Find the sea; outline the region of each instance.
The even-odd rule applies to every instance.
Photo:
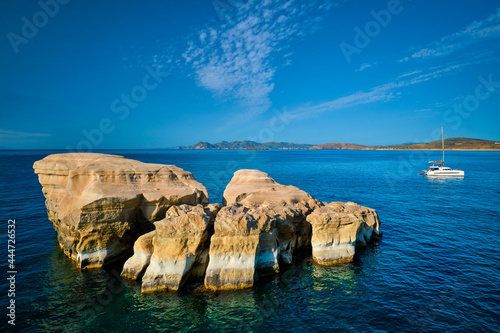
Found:
[[[80,271],[60,250],[52,224],[48,219],[41,187],[32,168],[34,162],[59,151],[0,151],[0,210],[1,226],[0,269],[1,273],[0,332],[333,332],[500,332],[500,152],[455,151],[453,156],[446,156],[448,166],[465,170],[465,178],[433,179],[418,175],[433,160],[440,159],[441,151],[273,150],[252,151],[246,150],[108,150],[103,152],[151,163],[173,164],[193,173],[196,179],[207,187],[211,202],[221,203],[223,191],[235,171],[241,169],[257,169],[267,173],[281,184],[294,185],[322,201],[351,201],[376,209],[382,222],[383,237],[356,251],[354,262],[327,267],[318,266],[306,255],[287,267],[281,267],[280,273],[258,282],[252,289],[211,293],[200,290],[200,285],[189,285],[179,291],[142,295],[138,284],[122,281],[119,275],[123,262],[98,270]],[[15,249],[9,253],[8,242],[10,229],[15,229]]]

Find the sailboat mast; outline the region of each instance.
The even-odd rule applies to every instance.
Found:
[[[443,127],[441,128],[442,130],[442,149],[443,159],[442,157],[443,164],[444,166],[444,134]]]

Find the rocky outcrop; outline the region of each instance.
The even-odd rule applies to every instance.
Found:
[[[124,264],[122,276],[128,279],[141,281],[143,293],[159,290],[177,290],[191,278],[203,279],[205,288],[213,290],[237,289],[251,287],[260,277],[278,272],[281,265],[292,263],[297,252],[312,251],[313,260],[324,266],[353,260],[356,246],[364,246],[373,238],[380,237],[380,221],[375,210],[349,202],[322,203],[296,187],[279,184],[266,173],[256,170],[238,170],[225,190],[223,197],[224,207],[218,204],[208,205],[208,195],[204,186],[196,181],[192,174],[172,165],[147,164],[113,155],[76,153],[51,155],[35,163],[34,168],[43,187],[49,219],[53,222],[61,249],[83,269],[97,267],[130,254],[133,244],[133,255]]]
[[[311,227],[306,218],[320,203],[305,192],[293,186],[280,185],[266,173],[256,170],[238,170],[224,192],[223,201],[226,205],[217,216],[215,223],[215,232],[211,242],[210,251],[210,259],[205,280],[205,287],[212,290],[225,289],[238,289],[252,286],[259,276],[277,272],[279,268],[279,263],[292,263],[294,251],[310,247]]]
[[[306,248],[310,247],[311,234],[311,226],[306,220],[306,216],[312,212],[314,208],[322,204],[307,193],[293,186],[282,185],[277,182],[267,174],[258,170],[243,169],[236,172],[231,181],[226,188],[223,195],[223,201],[228,205],[235,203],[239,203],[247,207],[256,207],[264,204],[268,205],[272,204],[272,208],[277,221],[277,234],[280,251],[280,259],[286,263],[292,263],[292,255],[295,250],[299,248]]]
[[[319,202],[303,191],[293,186],[280,185],[265,173],[255,170],[238,170],[224,192],[224,203],[228,205],[221,210],[215,221],[215,231],[210,248],[210,259],[205,279],[205,287],[212,290],[250,288],[261,275],[277,272],[280,264],[290,264],[293,260],[293,253],[298,250],[303,251],[312,246],[313,259],[321,265],[330,265],[352,260],[357,246],[366,244],[371,237],[380,235],[380,222],[374,210],[351,203],[333,202],[329,204]]]
[[[141,235],[153,229],[152,222],[162,219],[170,206],[184,204],[208,204],[208,195],[204,186],[195,180],[191,173],[172,165],[148,164],[118,156],[92,153],[69,153],[52,155],[34,163],[34,169],[39,178],[46,201],[48,216],[57,232],[59,244],[66,254],[75,261],[80,268],[95,268],[121,257],[130,252],[133,243]]]
[[[214,290],[238,289],[251,287],[259,274],[266,274],[278,272],[279,267],[278,262],[279,250],[277,240],[276,218],[273,210],[268,207],[249,208],[239,204],[235,204],[222,208],[218,214],[215,223],[215,232],[211,240],[210,249],[210,259],[205,278],[205,287]]]
[[[153,253],[153,239],[156,232],[152,231],[139,237],[134,244],[133,249],[134,255],[125,262],[121,275],[125,278],[132,280],[141,279],[150,263],[151,257]]]
[[[188,205],[172,206],[167,212],[165,218],[155,223],[155,230],[140,237],[134,245],[134,255],[126,261],[121,275],[125,278],[133,280],[142,279],[142,292],[145,293],[160,290],[178,290],[190,277],[203,278],[208,264],[208,253],[210,242],[210,237],[213,233],[213,225],[216,214],[221,208],[220,204],[212,204],[205,207],[201,205],[194,206]]]
[[[151,259],[142,279],[142,293],[160,290],[177,290],[191,277],[203,278],[208,262],[207,254],[210,242],[210,237],[213,232],[213,219],[221,207],[218,203],[206,207],[185,205],[173,206],[167,211],[165,218],[155,223],[156,228],[153,238]],[[127,261],[126,265],[130,262],[135,262],[135,255]]]
[[[357,246],[365,246],[372,238],[379,239],[382,234],[380,220],[376,211],[370,208],[362,206],[353,202],[332,202],[327,206],[333,207],[340,212],[345,212],[354,215],[362,221],[360,229],[357,236],[356,241]]]
[[[278,183],[266,173],[256,170],[243,169],[235,172],[233,177],[225,190],[223,196],[223,202],[224,206],[239,203],[245,205],[254,203],[258,204],[266,202],[281,203],[290,205],[298,203],[307,204],[314,207],[318,202],[307,193],[293,186],[282,185]]]
[[[312,240],[311,238],[313,260],[322,265],[329,265],[352,261],[355,253],[355,247],[360,245],[364,246],[373,237],[379,237],[381,233],[380,228],[380,222],[377,213],[372,209],[350,202],[345,203],[341,202],[333,202],[317,208],[307,217],[307,221],[311,223],[312,227]]]
[[[320,203],[315,203],[313,207],[312,207],[304,203],[298,203],[293,205],[279,204],[273,204],[272,208],[275,212],[276,223],[277,227],[277,238],[279,246],[279,255],[282,262],[287,264],[291,264],[293,260],[293,253],[297,250],[310,251],[312,230],[310,223],[305,218],[312,212],[313,208],[318,206]]]

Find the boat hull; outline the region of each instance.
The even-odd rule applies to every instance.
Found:
[[[432,177],[464,177],[464,171],[448,171],[450,172],[442,171],[429,171],[425,173],[425,176]]]
[[[443,127],[441,127],[442,135],[442,160],[438,161],[431,161],[428,163],[432,163],[428,170],[424,170],[424,175],[428,177],[464,177],[464,171],[460,170],[455,170],[445,166],[444,141],[444,132]]]

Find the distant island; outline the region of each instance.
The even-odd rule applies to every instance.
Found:
[[[234,141],[230,142],[224,141],[214,144],[209,143],[200,141],[196,144],[192,146],[186,147],[177,147],[177,149],[238,149],[258,149],[256,150],[265,149],[309,149],[314,145],[308,144],[298,144],[286,142],[271,142],[261,143],[254,141],[247,140],[245,141]]]
[[[428,150],[441,149],[441,140],[434,141],[427,143],[409,143],[383,146],[379,145],[374,146],[346,143],[331,143],[315,145],[309,144],[299,144],[288,142],[269,142],[261,143],[254,141],[247,140],[245,141],[233,141],[229,142],[225,141],[213,144],[201,141],[194,145],[186,147],[176,147],[176,149],[187,150],[214,150],[218,149],[222,150],[246,149],[255,150],[284,149],[284,150],[293,149],[337,150],[341,149],[348,150]],[[453,138],[445,139],[445,149],[460,150],[500,150],[500,141],[494,141],[466,138],[458,137],[460,138]]]
[[[492,141],[479,139],[475,139],[459,137],[460,138],[449,138],[444,140],[445,145],[445,149],[460,150],[500,150],[500,141]],[[438,140],[427,143],[403,144],[399,145],[385,146],[374,146],[375,149],[384,149],[407,150],[405,149],[414,150],[435,150],[433,149],[441,150],[441,140]]]
[[[374,149],[373,147],[364,145],[345,143],[326,143],[328,144],[324,144],[316,145],[309,148],[311,149],[330,150],[339,149],[360,150],[365,150]]]

